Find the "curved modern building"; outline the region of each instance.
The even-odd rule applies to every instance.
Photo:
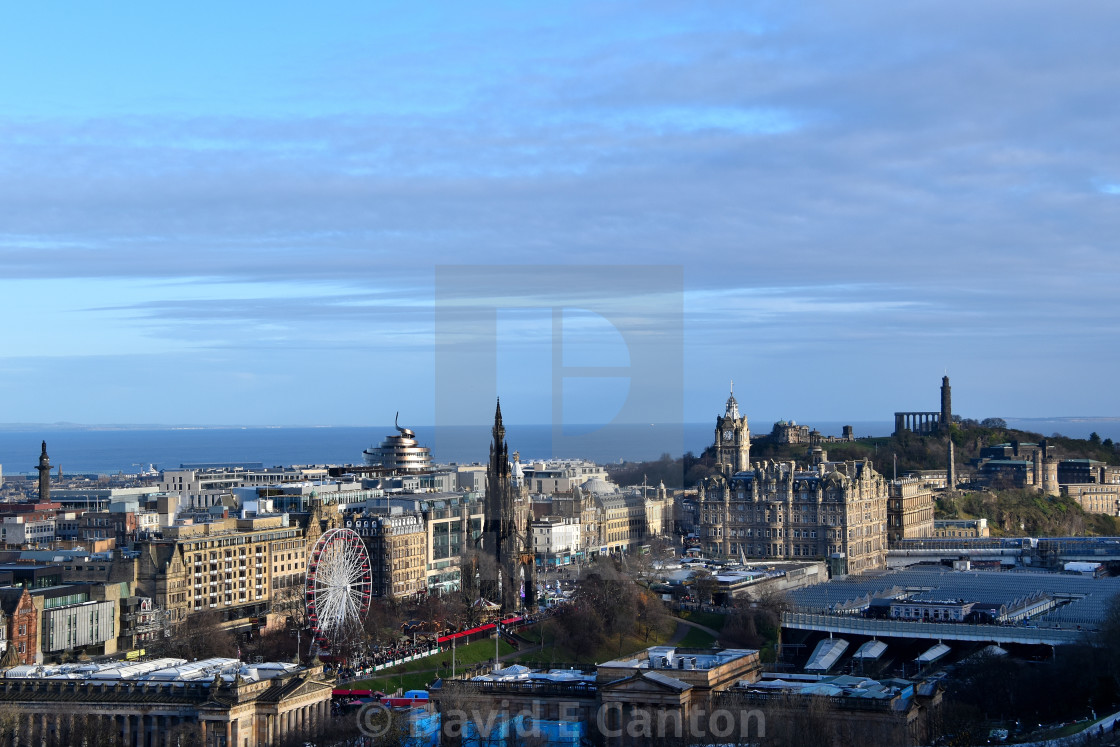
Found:
[[[381,467],[388,471],[404,474],[431,471],[431,456],[430,449],[419,445],[412,430],[400,427],[397,423],[399,412],[393,423],[400,434],[387,437],[378,447],[371,447],[363,451],[363,459],[366,466]]]

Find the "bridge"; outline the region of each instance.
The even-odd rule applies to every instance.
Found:
[[[1072,561],[1084,561],[1099,562],[1120,561],[1120,537],[1070,537],[1068,538],[1038,538],[1034,553],[1041,560],[1053,558],[1063,562]]]
[[[916,538],[895,541],[891,543],[887,556],[888,567],[903,567],[924,561],[947,559],[953,560],[964,557],[974,560],[1002,560],[1015,564],[1022,564],[1025,556],[1028,564],[1033,561],[1032,539],[1026,538]]]
[[[894,541],[888,552],[888,564],[893,566],[933,559],[967,557],[974,559],[986,559],[1005,558],[1043,567],[1053,567],[1065,562],[1076,561],[1105,562],[1120,561],[1120,537],[1067,537],[1063,538],[919,538]]]
[[[1087,633],[1075,630],[1018,626],[983,625],[959,623],[930,623],[868,618],[864,617],[787,612],[782,614],[782,627],[786,629],[805,630],[886,638],[925,639],[942,641],[949,640],[989,643],[1011,643],[1056,646],[1087,642]]]

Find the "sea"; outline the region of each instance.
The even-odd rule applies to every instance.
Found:
[[[362,464],[362,451],[397,431],[391,426],[253,427],[205,426],[156,427],[0,424],[0,468],[5,475],[34,474],[42,441],[46,440],[52,465],[67,474],[133,474],[151,466],[157,469],[177,468],[185,464],[260,464],[267,467],[297,464]],[[506,425],[510,452],[519,451],[523,463],[550,458],[582,458],[601,464],[655,460],[666,454],[676,458],[688,451],[699,455],[714,439],[714,421],[706,423],[686,423],[682,425],[619,424],[574,426],[557,434],[551,425]],[[466,464],[487,462],[491,436],[490,426],[412,426],[420,443],[432,448],[433,462]],[[1010,426],[1048,436],[1054,433],[1085,439],[1093,431],[1120,442],[1120,418],[1006,419]],[[893,421],[809,422],[824,435],[840,435],[845,424],[852,425],[856,436],[887,436],[893,429]],[[755,432],[768,432],[770,423],[755,427]]]

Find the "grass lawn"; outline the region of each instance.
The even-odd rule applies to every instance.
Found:
[[[537,666],[555,663],[568,663],[591,664],[601,663],[617,658],[619,654],[619,643],[617,637],[609,640],[591,655],[579,656],[563,647],[554,644],[555,637],[550,620],[534,627],[539,630],[544,642],[541,649],[516,657],[516,662]],[[644,635],[627,636],[623,640],[622,651],[624,655],[643,650],[649,646],[663,645],[669,641],[675,631],[675,625],[667,625],[664,631],[653,631],[647,640]]]
[[[383,670],[373,677],[347,685],[353,689],[370,689],[392,692],[399,687],[404,690],[413,689],[423,689],[438,676],[451,676],[452,651],[448,649],[438,654],[403,664],[388,670]],[[486,639],[456,647],[455,654],[456,671],[461,672],[476,663],[494,660],[494,639]],[[499,644],[499,653],[503,656],[516,652],[514,648],[503,640]],[[446,661],[447,667],[441,666]]]
[[[1083,731],[1095,729],[1096,721],[1084,720],[1086,721],[1074,721],[1063,726],[1022,735],[1015,741],[1026,741],[1033,742],[1054,740],[1073,735]]]
[[[684,610],[679,615],[681,618],[713,629],[718,631],[722,630],[727,619],[727,615],[718,613],[706,612],[691,610]]]
[[[710,648],[716,639],[709,634],[699,629],[690,627],[686,635],[677,645],[681,647],[704,648]]]
[[[531,641],[536,644],[541,643],[542,629],[542,624],[538,623],[516,631],[519,636]]]

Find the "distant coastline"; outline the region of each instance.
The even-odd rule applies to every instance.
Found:
[[[356,428],[378,430],[390,429],[394,426],[321,424],[260,424],[130,423],[97,424],[77,423],[60,421],[52,423],[30,423],[26,422],[0,423],[0,432],[18,432],[36,430],[108,431],[129,430],[202,430],[273,429],[311,429]],[[1014,423],[1025,425],[1032,423],[1040,424],[1055,423],[1082,424],[1120,424],[1120,416],[1079,416],[1016,417],[1008,416],[1002,418],[1010,425]],[[769,431],[769,426],[781,418],[768,419],[751,417],[752,434],[759,435]],[[847,424],[855,422],[872,423],[889,423],[886,419],[879,421],[816,421],[808,419],[801,422],[812,427],[821,427],[817,423],[830,426],[841,423]],[[537,423],[514,423],[507,420],[506,427],[523,427],[544,428],[552,425]],[[575,423],[570,426],[577,429],[600,428],[613,424]],[[683,427],[711,426],[710,420],[683,423]],[[491,428],[489,423],[440,427],[470,428],[479,427]],[[416,424],[408,423],[409,427],[430,429],[438,427],[432,424]],[[623,426],[645,426],[649,423],[619,423]]]
[[[297,464],[360,464],[362,451],[395,431],[391,425],[355,426],[122,425],[44,424],[0,424],[0,465],[5,475],[33,474],[41,439],[46,439],[52,462],[71,474],[101,474],[132,473],[153,464],[158,468],[176,468],[182,463],[257,462],[270,466]],[[713,442],[713,422],[675,426],[640,424],[572,427],[561,442],[554,442],[552,426],[507,424],[507,442],[526,461],[550,458],[585,458],[602,464],[656,460],[664,453],[676,458],[688,451],[698,455]],[[490,425],[433,427],[410,425],[438,462],[484,463],[488,457]],[[1056,432],[1072,438],[1087,438],[1091,431],[1120,442],[1120,417],[1073,417],[1065,418],[1004,418],[1010,427],[1049,436]],[[884,421],[818,422],[803,421],[825,435],[839,435],[844,424],[853,425],[857,437],[889,435],[894,423]],[[752,419],[755,435],[768,433],[773,421]]]

